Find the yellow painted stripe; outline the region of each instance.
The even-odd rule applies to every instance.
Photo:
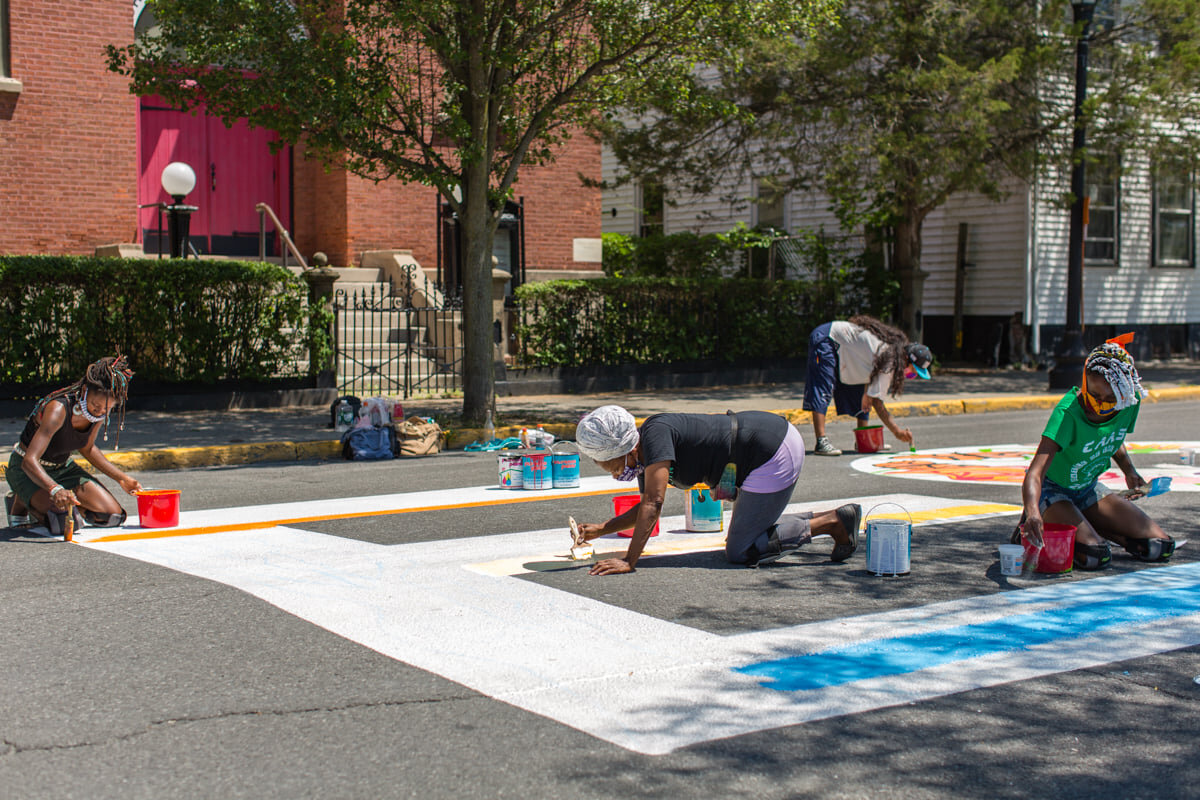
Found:
[[[626,550],[625,546],[600,552],[600,546],[620,545],[620,540],[594,540],[595,554],[591,559],[572,561],[567,554],[536,554],[465,565],[475,572],[501,577],[518,575],[532,572],[525,565],[532,562],[546,562],[561,561],[564,567],[575,565],[583,566],[610,557],[620,557]],[[642,557],[701,552],[723,548],[726,534],[720,533],[696,534],[662,539],[653,536],[648,540]],[[976,518],[987,515],[1020,513],[1022,506],[997,503],[975,504],[945,507],[911,513],[913,524],[926,522]],[[909,519],[906,514],[871,514],[870,519]]]
[[[414,513],[511,504],[603,495],[620,493],[623,489],[605,489],[550,497],[544,496],[518,497],[397,509],[391,509],[357,512],[349,512],[282,519],[189,528],[152,529],[88,539],[86,544],[186,536],[254,530],[324,521]]]
[[[950,506],[922,511],[916,511],[909,514],[891,512],[869,515],[869,519],[896,519],[905,520],[910,519],[915,524],[934,521],[981,515],[1009,513],[1017,513],[1022,511],[1022,506],[1010,504],[996,503],[977,504],[954,506]]]

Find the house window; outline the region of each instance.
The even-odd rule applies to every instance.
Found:
[[[1084,251],[1085,262],[1094,265],[1116,265],[1118,247],[1119,201],[1119,163],[1113,155],[1102,155],[1095,162],[1088,165],[1086,173],[1086,195],[1089,201]]]
[[[643,237],[664,233],[664,217],[665,195],[663,184],[658,179],[648,178],[641,181],[639,185],[639,219],[638,236]]]
[[[6,78],[11,77],[11,66],[9,52],[9,18],[8,0],[0,0],[0,78]]]
[[[767,179],[760,179],[756,189],[755,210],[755,227],[761,230],[772,229],[782,232],[786,230],[785,195],[774,182]]]
[[[1194,193],[1192,177],[1189,171],[1180,165],[1168,162],[1158,166],[1155,171],[1153,184],[1154,248],[1154,266],[1169,267],[1190,267],[1194,265]]]

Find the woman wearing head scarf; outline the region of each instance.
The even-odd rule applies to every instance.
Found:
[[[1095,348],[1086,358],[1082,386],[1070,389],[1054,408],[1023,482],[1024,532],[1029,540],[1041,543],[1044,522],[1076,526],[1074,566],[1092,571],[1106,567],[1111,561],[1110,541],[1120,545],[1137,558],[1144,561],[1167,561],[1174,550],[1174,540],[1125,496],[1111,493],[1097,481],[1113,461],[1124,474],[1127,486],[1136,496],[1146,491],[1147,483],[1135,468],[1123,441],[1136,423],[1141,397],[1146,394],[1130,354],[1121,345],[1133,340],[1129,333]]]
[[[825,425],[828,406],[833,402],[837,413],[856,416],[859,428],[866,427],[873,409],[882,422],[899,440],[913,445],[912,431],[895,423],[883,400],[884,393],[895,398],[902,393],[906,378],[930,379],[928,369],[933,359],[931,351],[924,344],[910,343],[903,332],[870,316],[858,315],[847,320],[826,323],[813,330],[810,336],[803,409],[811,412],[815,436],[814,455],[837,456],[843,453],[827,439]]]
[[[836,541],[831,560],[844,562],[856,549],[862,507],[851,504],[827,512],[783,515],[801,471],[804,457],[803,438],[787,420],[775,414],[753,411],[721,415],[665,413],[646,418],[639,430],[631,413],[614,404],[591,411],[579,422],[575,436],[579,450],[620,481],[638,480],[641,500],[635,507],[603,524],[581,524],[580,532],[586,541],[633,527],[633,534],[625,557],[602,560],[591,568],[593,576],[632,572],[660,515],[668,484],[687,490],[700,483],[708,485],[717,499],[733,499],[733,509],[726,541],[726,555],[730,562],[755,566],[772,562],[810,541],[814,535],[828,534]]]
[[[123,425],[124,406],[132,373],[124,356],[102,358],[90,365],[80,380],[41,399],[36,405],[11,455],[5,476],[13,491],[6,498],[9,526],[31,523],[29,510],[46,519],[52,534],[63,535],[67,514],[82,508],[84,518],[93,525],[108,527],[121,525],[127,517],[120,504],[106,488],[71,459],[76,450],[100,472],[106,475],[131,494],[141,490],[141,484],[107,460],[96,444],[97,435],[103,428],[106,439],[110,413],[115,410],[119,413],[118,434]]]

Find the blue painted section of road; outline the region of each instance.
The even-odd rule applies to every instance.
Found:
[[[1082,598],[1063,595],[1064,605],[990,621],[843,646],[814,653],[761,662],[734,669],[741,674],[765,678],[761,685],[781,691],[803,691],[836,686],[866,679],[899,675],[988,655],[1019,651],[1057,642],[1068,648],[1071,640],[1119,628],[1133,628],[1140,625],[1200,613],[1200,579],[1190,570],[1192,580],[1172,580],[1170,588],[1152,583],[1131,592],[1114,591],[1097,600],[1094,591],[1087,591]],[[1098,589],[1097,581],[1088,581],[1088,589]],[[1128,584],[1116,583],[1113,588],[1130,588]]]

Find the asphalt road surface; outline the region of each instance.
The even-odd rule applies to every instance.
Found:
[[[1142,500],[1142,507],[1185,544],[1168,567],[1137,563],[1118,551],[1108,572],[1008,579],[1000,574],[996,550],[1015,525],[1016,485],[885,476],[853,467],[857,456],[809,457],[792,501],[824,509],[846,499],[893,498],[928,522],[914,526],[909,576],[872,575],[862,550],[843,565],[829,562],[827,538],[769,569],[733,568],[707,538],[665,531],[658,544],[679,543],[670,553],[642,560],[635,574],[601,578],[555,556],[566,550],[566,517],[599,522],[611,515],[613,483],[585,464],[586,494],[540,498],[496,489],[496,455],[455,452],[398,462],[259,465],[137,475],[144,485],[182,489],[182,508],[210,532],[156,539],[139,535],[106,543],[92,530],[76,546],[10,531],[0,534],[0,794],[4,798],[256,798],[961,797],[1194,798],[1200,725],[1200,535],[1194,490]],[[922,450],[1036,444],[1047,411],[908,419]],[[1200,441],[1197,402],[1146,405],[1131,442]],[[1002,646],[998,627],[1015,618],[1029,625],[1029,647]],[[1135,454],[1144,473],[1176,460],[1175,452]],[[848,449],[854,440],[848,426],[833,425],[834,441]],[[682,493],[671,492],[665,516],[682,515]],[[948,647],[947,630],[966,632]]]

